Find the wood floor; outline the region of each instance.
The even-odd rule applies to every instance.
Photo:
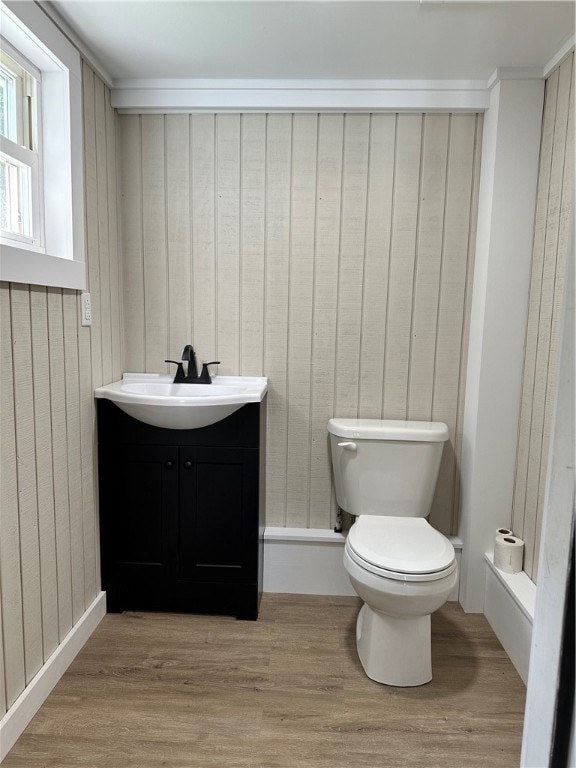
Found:
[[[407,689],[385,687],[366,679],[355,652],[354,626],[359,604],[355,598],[266,595],[258,622],[241,622],[229,617],[140,613],[107,615],[5,760],[4,768],[160,768],[247,768],[465,768],[514,767],[519,764],[525,688],[483,616],[464,614],[456,603],[449,603],[433,616],[433,680],[429,685]]]

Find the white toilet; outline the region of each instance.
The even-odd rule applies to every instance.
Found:
[[[444,443],[448,438],[448,428],[444,423],[428,422],[334,418],[328,424],[337,501],[340,508],[357,517],[345,541],[344,564],[354,588],[364,602],[358,618],[356,631],[358,655],[368,677],[378,682],[396,686],[417,686],[432,680],[430,615],[444,604],[457,583],[457,566],[454,549],[450,541],[427,522],[436,484]]]

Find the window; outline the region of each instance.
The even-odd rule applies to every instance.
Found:
[[[38,123],[40,111],[38,106],[40,77],[39,71],[17,53],[3,40],[0,52],[0,228],[4,236],[15,241],[42,246],[43,236],[41,216],[41,164]]]
[[[84,228],[84,197],[82,131],[83,127],[81,68],[79,53],[37,3],[0,1],[0,19],[2,34],[0,41],[0,280],[83,289],[85,285]]]

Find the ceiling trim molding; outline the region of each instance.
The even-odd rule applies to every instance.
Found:
[[[101,63],[82,38],[77,35],[76,33],[55,8],[51,1],[39,2],[35,0],[35,4],[53,21],[68,40],[77,50],[92,69],[110,89],[113,83],[113,79],[107,70]]]
[[[546,64],[543,69],[543,74],[544,78],[548,78],[554,69],[561,64],[564,59],[575,49],[576,37],[573,35]]]
[[[117,80],[111,92],[112,106],[124,113],[213,112],[235,112],[256,111],[281,112],[356,111],[360,112],[409,111],[483,111],[489,107],[489,92],[484,81],[419,81],[263,80]]]

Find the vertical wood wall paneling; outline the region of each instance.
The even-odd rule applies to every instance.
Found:
[[[385,348],[383,407],[383,418],[406,419],[412,308],[412,298],[417,241],[416,237],[418,229],[422,133],[423,116],[419,115],[399,115],[397,129],[391,249],[390,256]]]
[[[217,352],[216,314],[217,300],[216,271],[216,244],[215,240],[216,222],[215,177],[215,115],[195,115],[191,117],[192,207],[192,240],[193,244],[192,277],[193,337],[191,341],[201,357]]]
[[[23,616],[24,624],[24,654],[27,685],[43,664],[39,537],[38,532],[38,511],[36,479],[35,433],[33,382],[31,369],[32,347],[29,286],[13,283],[11,290],[12,325],[19,330],[13,340],[14,388],[16,434],[17,472],[21,567]]]
[[[449,427],[450,441],[445,444],[430,520],[436,526],[444,531],[450,531],[453,523],[454,484],[458,482],[454,447],[459,401],[460,367],[463,328],[466,309],[464,302],[468,270],[468,257],[473,178],[476,130],[476,121],[473,115],[458,114],[451,117],[444,225],[444,232],[434,378],[432,420],[445,422]]]
[[[292,136],[292,115],[275,115],[268,116],[267,147],[267,176],[266,180],[267,198],[266,223],[266,274],[264,357],[264,370],[269,379],[267,460],[267,512],[269,525],[287,525],[286,495],[287,491],[286,464],[288,408],[287,397],[287,354],[288,330],[287,326],[290,244]]]
[[[340,417],[357,417],[360,380],[361,318],[364,259],[364,246],[366,230],[366,213],[368,178],[370,115],[346,115],[344,126],[343,166],[338,282],[338,296],[336,333],[335,376],[335,414]]]
[[[185,146],[186,128],[182,116],[164,116],[167,133],[149,131],[141,165],[149,168],[151,153],[160,156],[166,146],[166,174],[179,174],[154,193],[155,205],[166,205],[168,241],[156,241],[157,267],[165,270],[164,278],[151,280],[138,254],[127,252],[133,283],[146,285],[146,302],[167,303],[171,338],[174,324],[181,325],[190,306],[193,313],[192,340],[202,360],[217,351],[224,372],[267,375],[270,379],[267,484],[267,524],[331,527],[335,511],[326,425],[331,417],[444,418],[452,430],[432,522],[449,534],[456,524],[458,495],[459,410],[463,404],[467,320],[477,196],[479,115],[267,115],[190,115],[190,153]],[[147,220],[152,197],[141,191],[138,168],[122,166],[124,236],[140,227],[141,203]],[[126,313],[126,339],[149,338],[148,309]],[[132,116],[119,116],[121,136],[138,139]],[[190,203],[189,219],[184,223],[170,201],[178,196],[184,216],[188,183]],[[188,274],[185,225],[191,228],[192,265]],[[183,239],[181,248],[172,238],[177,226]]]
[[[121,220],[121,238],[123,297],[125,370],[131,372],[145,372],[145,355],[146,317],[144,297],[142,183],[142,162],[141,117],[137,115],[125,115],[119,121],[119,150],[118,154],[120,199],[122,207]]]
[[[537,348],[540,293],[544,263],[544,244],[546,233],[547,213],[551,171],[555,116],[558,90],[559,71],[557,68],[546,81],[544,110],[540,151],[539,177],[538,181],[529,301],[520,417],[514,494],[512,527],[517,536],[526,539],[524,524],[524,514],[526,502],[527,479],[532,413],[532,401],[536,371],[536,352]]]
[[[574,193],[574,157],[575,111],[574,92],[575,88],[573,62],[570,68],[571,78],[563,173],[557,248],[556,271],[554,284],[551,329],[550,348],[547,371],[548,377],[544,413],[542,458],[540,464],[540,478],[538,498],[538,507],[534,547],[535,553],[533,561],[533,579],[537,581],[540,544],[542,528],[548,461],[552,426],[558,382],[558,358],[561,339],[561,324],[566,291],[566,279],[568,252]]]
[[[108,230],[110,311],[110,327],[112,356],[110,381],[119,380],[123,372],[122,294],[122,275],[121,271],[118,244],[118,216],[116,150],[118,121],[116,111],[112,108],[110,90],[105,86],[104,93],[104,103],[106,134],[107,195],[108,208],[107,215]]]
[[[31,360],[33,380],[37,492],[40,560],[42,619],[42,629],[44,661],[52,654],[59,644],[58,621],[58,597],[56,563],[55,513],[53,488],[52,439],[50,402],[49,351],[47,301],[47,292],[45,287],[31,286],[30,295],[32,355]]]
[[[95,474],[94,387],[121,374],[123,368],[120,317],[120,292],[116,208],[116,118],[110,104],[109,91],[87,66],[83,66],[83,82],[87,264],[93,314],[92,327],[80,326],[80,294],[76,291],[17,284],[0,286],[0,325],[2,336],[1,392],[2,448],[0,567],[0,598],[3,653],[0,686],[0,712],[11,705],[83,614],[99,590],[97,508]]]
[[[366,234],[362,296],[361,343],[360,351],[361,371],[358,413],[367,418],[382,418],[384,367],[387,304],[388,298],[388,279],[390,260],[390,244],[392,228],[396,123],[397,115],[372,115],[371,121]]]
[[[317,190],[315,236],[315,252],[313,270],[312,351],[310,407],[312,430],[310,453],[310,527],[327,528],[333,524],[336,506],[331,478],[331,464],[327,428],[328,420],[335,415],[334,407],[335,385],[334,364],[336,340],[336,326],[338,295],[338,257],[340,241],[342,183],[342,156],[344,125],[344,115],[320,114],[319,119],[317,161]]]
[[[470,224],[468,238],[466,280],[464,298],[464,311],[460,357],[460,366],[458,400],[454,441],[454,450],[455,468],[452,507],[452,525],[450,529],[455,532],[458,528],[458,517],[461,499],[460,464],[463,439],[463,420],[466,388],[467,360],[469,341],[470,315],[474,268],[477,227],[477,217],[480,177],[483,120],[482,115],[476,115],[474,160],[473,165],[472,191],[470,203]]]
[[[85,161],[85,187],[87,266],[88,286],[91,292],[92,317],[91,336],[91,353],[93,378],[95,386],[102,385],[102,347],[100,299],[100,231],[98,211],[99,202],[98,197],[99,191],[96,116],[96,78],[88,66],[84,63],[83,70],[84,145]]]
[[[514,529],[526,542],[524,565],[526,572],[536,581],[551,419],[553,411],[557,376],[557,353],[559,337],[559,321],[564,295],[564,280],[568,233],[573,202],[573,168],[574,164],[573,123],[573,56],[569,56],[547,80],[546,90],[531,282],[521,415],[520,421],[513,517]]]
[[[85,609],[84,554],[81,460],[79,376],[77,330],[78,322],[76,295],[74,291],[64,289],[62,295],[63,311],[65,383],[65,401],[67,444],[68,487],[69,495],[69,526],[72,574],[72,618],[74,624],[80,619]]]
[[[240,278],[240,115],[236,114],[217,115],[216,122],[216,188],[217,298],[216,304],[217,320],[217,338],[215,350],[205,349],[201,357],[204,361],[221,360],[219,372],[223,374],[235,374],[239,371],[241,285]]]
[[[240,364],[239,373],[243,375],[260,376],[264,375],[263,360],[265,264],[266,143],[266,114],[247,114],[241,116],[241,191],[240,236],[241,248],[240,281],[242,288],[240,300]]]
[[[61,289],[48,288],[48,335],[50,343],[50,390],[52,433],[52,451],[55,516],[57,580],[58,586],[59,637],[61,642],[73,626],[72,609],[72,574],[70,528],[66,409],[63,313],[63,298]]]
[[[417,236],[417,259],[414,278],[407,402],[407,418],[417,420],[431,420],[433,388],[428,385],[434,378],[436,343],[444,230],[448,143],[450,120],[450,115],[426,115],[423,124],[420,195],[420,209]]]
[[[2,454],[0,492],[0,516],[2,532],[0,539],[0,583],[2,591],[1,605],[3,632],[2,638],[5,679],[1,682],[6,694],[2,696],[9,709],[25,687],[26,679],[24,660],[24,634],[21,575],[20,530],[18,507],[18,489],[16,451],[16,436],[14,391],[13,339],[9,284],[2,283],[0,289],[0,314],[1,362],[0,379]]]
[[[100,78],[94,77],[94,85],[96,160],[97,200],[97,216],[99,255],[99,289],[97,293],[97,312],[99,320],[99,331],[101,335],[102,375],[102,382],[112,381],[112,362],[111,310],[110,263],[109,232],[108,173],[105,98],[105,88]]]
[[[145,340],[145,370],[149,372],[160,372],[166,369],[164,362],[167,356],[168,348],[167,256],[166,249],[166,210],[165,201],[166,191],[165,168],[165,117],[161,115],[147,115],[142,118],[142,197],[143,219],[142,237],[143,247],[145,322],[146,331]]]
[[[169,338],[165,357],[179,361],[184,346],[193,340],[192,333],[191,278],[190,207],[190,119],[188,115],[167,115],[166,120],[166,222],[167,234]],[[174,371],[174,366],[170,366],[170,371]]]
[[[287,320],[288,331],[287,358],[287,389],[288,411],[286,463],[286,509],[290,511],[291,525],[297,527],[309,527],[310,451],[311,424],[310,419],[310,387],[311,378],[313,279],[317,159],[317,144],[318,116],[300,114],[293,117],[291,199],[290,244]]]

